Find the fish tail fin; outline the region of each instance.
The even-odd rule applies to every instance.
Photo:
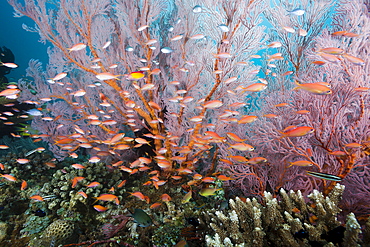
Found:
[[[294,81],[297,86],[300,86],[301,85],[299,81],[300,80],[295,79]]]
[[[284,138],[285,137],[286,137],[285,133],[281,131],[277,131],[282,135],[278,138],[274,140],[280,140]]]
[[[291,90],[296,90],[300,89],[301,84],[300,84],[298,80],[294,80],[294,82],[297,86]]]

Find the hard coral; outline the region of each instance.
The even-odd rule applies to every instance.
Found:
[[[364,232],[363,239],[360,239],[361,228],[353,213],[349,214],[346,221],[345,228],[337,219],[337,214],[342,210],[337,206],[345,186],[337,184],[331,193],[326,197],[321,193],[315,190],[307,197],[312,201],[306,203],[300,191],[296,192],[292,191],[288,194],[283,190],[280,191],[281,200],[279,201],[266,192],[262,203],[258,203],[256,199],[248,199],[244,202],[238,198],[234,200],[230,200],[230,209],[225,212],[219,211],[209,212],[205,212],[203,219],[209,224],[215,233],[213,237],[209,236],[206,237],[207,246],[287,246],[326,246],[338,244],[342,246],[360,246],[359,244],[368,241],[368,228]]]
[[[45,246],[57,246],[61,245],[70,244],[78,241],[78,235],[76,230],[76,226],[72,221],[62,220],[56,220],[47,227],[40,238],[40,239],[35,240],[30,242],[30,246],[36,246],[40,247]]]

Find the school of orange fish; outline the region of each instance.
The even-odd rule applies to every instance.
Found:
[[[225,136],[219,136],[215,131],[205,131],[204,135],[196,134],[192,136],[191,145],[178,147],[175,141],[180,137],[169,135],[162,135],[157,131],[144,136],[171,146],[176,148],[179,156],[169,154],[164,146],[157,150],[155,157],[140,157],[128,165],[121,161],[116,161],[110,165],[131,175],[140,172],[146,172],[150,178],[144,185],[150,185],[157,189],[171,180],[181,180],[185,178],[189,186],[201,186],[199,194],[203,196],[213,196],[219,188],[206,185],[214,183],[216,179],[225,182],[234,178],[220,174],[204,177],[194,171],[194,164],[199,160],[195,157],[191,159],[187,156],[194,146],[203,151],[211,149],[211,143],[220,143],[227,144],[229,148],[240,151],[241,155],[233,155],[221,158],[220,161],[231,165],[235,163],[248,164],[258,164],[268,162],[264,157],[255,157],[247,158],[241,153],[246,152],[251,152],[255,149],[234,133],[229,133]],[[93,163],[100,162],[101,157],[115,155],[117,151],[138,148],[144,145],[155,145],[144,138],[138,137],[129,137],[122,133],[110,132],[115,136],[105,140],[99,140],[76,125],[74,133],[67,136],[49,136],[45,134],[31,135],[35,142],[41,138],[50,137],[54,139],[54,144],[69,152],[72,158],[78,158],[76,151],[80,148],[97,150],[97,155],[89,158],[89,162]],[[146,79],[147,75],[161,73],[160,69],[141,68],[140,70],[123,75],[117,75],[107,72],[95,73],[95,77],[100,81],[119,80],[129,80],[139,93],[152,90],[157,86],[152,83],[147,83],[140,87],[137,81]],[[319,66],[328,63],[336,63],[344,59],[355,65],[365,65],[364,60],[346,53],[343,49],[332,47],[325,47],[315,52],[323,59],[312,63]],[[308,83],[296,81],[297,86],[292,90],[303,90],[313,94],[324,95],[333,93],[329,83],[323,82]],[[223,122],[234,122],[238,124],[248,124],[253,122],[259,117],[250,115],[243,115],[237,118],[239,112],[235,110],[227,110],[220,117]],[[297,126],[293,125],[279,131],[282,138],[291,138],[304,136],[312,133],[316,130],[309,126]],[[203,100],[198,101],[202,114],[188,119],[195,124],[202,123],[205,111],[219,108],[225,104],[220,100]],[[255,93],[266,89],[268,85],[266,80],[260,78],[258,82],[245,87],[241,86],[237,87],[235,91]],[[102,121],[95,115],[86,116],[89,124],[106,128],[118,124],[116,120],[110,119]],[[22,91],[15,85],[9,85],[0,94],[8,99],[15,100]],[[121,201],[112,193],[99,195],[95,200],[112,202],[118,205]],[[341,178],[328,174],[316,172],[307,172],[307,174],[321,179],[340,181]],[[60,81],[67,76],[68,72],[62,72],[47,80],[51,84],[57,83],[64,84]],[[184,105],[195,98],[189,96],[185,97],[179,96],[168,100]],[[8,118],[13,114],[9,111],[3,111],[0,117],[4,125],[14,125]],[[305,160],[290,162],[290,166],[307,166],[318,165],[311,161]],[[129,193],[143,202],[150,203],[150,198],[139,191]],[[78,43],[67,49],[71,53],[86,49],[87,45],[83,43]],[[335,36],[357,37],[359,34],[343,31],[339,31],[331,34]],[[283,54],[277,53],[267,57],[267,62],[284,59]],[[157,112],[163,110],[157,103],[150,101],[147,108]],[[223,52],[218,54],[213,54],[215,59],[227,59],[232,57],[230,53]],[[80,89],[69,94],[75,97],[80,97],[86,94],[86,90]],[[19,180],[10,174],[1,174],[0,176],[9,181],[14,182]],[[25,101],[39,106],[53,98],[49,98],[42,98],[37,102]],[[187,203],[192,197],[192,189],[182,198],[182,203]],[[106,95],[100,94],[101,106],[109,106]],[[149,124],[158,125],[164,122],[162,118],[154,117]],[[76,177],[71,180],[72,189],[85,177]],[[280,42],[272,42],[266,46],[274,49],[282,46]],[[137,103],[128,99],[125,103],[127,107],[134,109]],[[246,105],[240,101],[228,106],[233,109]],[[161,197],[161,202],[171,201],[171,196],[164,193]],[[196,40],[205,38],[203,34],[197,34],[187,38]],[[108,146],[108,151],[103,151],[93,144],[104,144]],[[25,164],[30,161],[26,157],[15,160],[20,164]],[[32,195],[31,200],[44,201],[43,197],[39,195]],[[358,92],[368,92],[370,88],[362,87],[353,89]],[[97,211],[104,211],[108,208],[100,205],[93,205]],[[13,63],[1,63],[0,65],[12,68],[18,67]],[[75,169],[86,169],[83,165],[75,163],[71,166]],[[22,180],[20,190],[27,190],[27,182]],[[60,116],[55,118],[41,117],[45,121],[57,121]],[[350,143],[346,146],[353,148],[362,146],[357,143]],[[86,186],[92,188],[98,186],[99,182],[92,182]],[[299,35],[304,36],[308,34],[304,29],[298,29]],[[236,77],[231,77],[223,83],[228,84],[236,80]],[[34,152],[44,152],[42,147],[29,152],[28,156]],[[296,32],[292,27],[282,27],[288,32]],[[175,41],[182,39],[182,35],[177,35],[170,40]],[[265,118],[276,118],[275,114],[265,114]],[[156,208],[162,204],[156,201],[150,208]],[[148,40],[147,45],[155,44],[157,40]],[[187,90],[178,90],[177,95],[185,94]],[[88,196],[82,191],[78,191],[79,195],[86,198]],[[307,114],[307,110],[300,110],[297,114]],[[332,155],[344,155],[339,151],[334,151]],[[137,31],[142,31],[150,26],[142,26]],[[111,43],[107,42],[101,48],[106,49]],[[294,71],[287,71],[282,75],[291,75]],[[9,149],[7,145],[0,145],[0,149]],[[281,103],[275,107],[282,107],[288,103]],[[18,116],[22,118],[29,118],[28,114]],[[12,108],[15,104],[9,103],[6,107]],[[123,181],[117,188],[124,186],[126,181]],[[48,166],[55,167],[53,163],[49,161]],[[252,58],[262,58],[258,54]],[[4,165],[0,163],[0,168],[4,170]],[[163,49],[162,53],[171,52]],[[136,125],[128,121],[128,125]],[[13,137],[21,137],[13,133]],[[176,80],[170,83],[176,85]],[[182,164],[176,168],[175,164]],[[94,64],[100,61],[95,59]],[[273,68],[273,63],[268,65]],[[117,65],[111,65],[112,69]],[[189,132],[195,130],[189,128]],[[157,170],[154,164],[160,168]]]

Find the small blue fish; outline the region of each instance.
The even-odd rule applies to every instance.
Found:
[[[286,11],[289,13],[287,14],[298,16],[302,16],[305,12],[306,11],[300,8],[297,8],[291,11]]]
[[[29,114],[29,115],[36,116],[41,116],[44,114],[42,112],[36,109],[31,109],[25,112]]]

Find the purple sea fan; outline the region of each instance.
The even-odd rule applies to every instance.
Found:
[[[84,148],[87,153],[95,155],[99,152],[109,153],[119,160],[124,152],[108,141],[116,134],[124,132],[129,139],[122,139],[130,148],[141,146],[135,134],[143,133],[152,141],[151,145],[153,153],[166,155],[171,164],[170,170],[176,165],[186,166],[203,155],[207,155],[211,145],[204,145],[204,133],[217,125],[221,133],[232,132],[235,128],[230,124],[224,124],[225,119],[221,118],[226,112],[232,110],[234,115],[238,114],[244,109],[234,109],[232,104],[240,101],[244,94],[240,88],[249,85],[256,75],[250,72],[259,69],[249,61],[252,55],[257,53],[266,37],[260,16],[265,6],[262,0],[246,1],[242,0],[230,1],[221,0],[204,2],[202,8],[207,12],[195,13],[189,1],[182,0],[176,1],[153,0],[137,1],[100,1],[92,0],[82,1],[60,0],[52,8],[43,0],[34,1],[26,0],[23,5],[15,0],[8,0],[18,13],[32,18],[36,23],[35,31],[39,32],[43,41],[48,40],[54,47],[49,49],[50,63],[47,67],[47,72],[42,72],[34,61],[31,65],[30,74],[35,80],[33,87],[37,93],[33,95],[28,92],[30,84],[21,81],[22,88],[25,92],[21,99],[26,101],[28,96],[38,102],[42,98],[52,98],[43,104],[47,110],[44,114],[58,119],[52,122],[45,122],[40,118],[35,118],[35,127],[51,137],[47,140],[54,145],[53,152],[61,157],[75,150]],[[182,146],[187,146],[190,151],[175,161],[171,159]],[[206,107],[207,103],[216,100],[222,102],[217,109]],[[58,142],[60,136],[66,136],[74,141],[65,145]],[[78,134],[87,139],[89,144],[81,144],[75,139]],[[229,32],[220,31],[218,26],[225,22],[228,26]],[[141,79],[132,80],[134,71],[140,71]],[[61,73],[68,73],[64,78],[54,78]],[[71,49],[75,44],[79,44],[78,49]]]
[[[369,41],[370,20],[367,10],[361,1],[340,1],[333,15],[333,23],[328,30],[324,30],[323,26],[328,16],[331,1],[316,1],[303,6],[306,11],[305,15],[295,18],[279,15],[276,9],[267,9],[267,18],[272,21],[278,35],[274,36],[274,41],[282,42],[282,47],[276,49],[284,56],[285,61],[272,61],[276,66],[275,70],[268,71],[270,84],[267,90],[261,92],[263,100],[259,105],[260,110],[250,114],[260,117],[250,125],[250,144],[254,146],[258,155],[266,158],[269,163],[253,166],[245,165],[229,168],[230,176],[238,179],[229,182],[233,189],[242,189],[245,196],[253,196],[256,192],[257,177],[251,174],[259,174],[262,189],[271,192],[277,192],[279,188],[301,190],[305,195],[318,188],[328,194],[336,182],[310,176],[306,171],[320,172],[337,176],[343,179],[342,183],[349,185],[344,194],[351,197],[344,200],[344,205],[353,205],[358,201],[357,213],[366,213],[370,209],[365,196],[368,192],[367,175],[367,165],[369,161],[366,149],[370,136],[369,120],[370,114],[368,89],[370,80],[368,71],[370,65],[368,55],[370,51]],[[332,93],[327,95],[317,95],[296,88],[295,79],[307,83],[322,83],[331,86]],[[331,61],[325,60],[319,49],[336,47],[357,58],[362,59],[364,63],[356,63],[341,54],[332,55],[338,59]],[[301,137],[284,137],[281,133],[287,128],[295,128],[295,126],[308,126],[314,128],[314,133]],[[280,28],[283,26],[294,26],[296,25],[308,31],[307,36],[294,35]],[[300,160],[309,161],[310,166],[290,166],[291,162]],[[331,34],[343,30],[353,33],[353,37],[337,36]],[[319,66],[313,61],[322,61],[324,65]],[[343,152],[343,156],[335,155],[337,150]],[[274,114],[276,118],[267,118],[268,114]],[[315,11],[307,11],[311,8],[319,8]],[[293,71],[294,75],[290,75],[287,71]]]
[[[118,232],[119,231],[124,228],[127,222],[129,221],[130,217],[122,215],[116,215],[111,217],[121,222],[117,225],[114,225],[110,223],[107,223],[103,225],[102,230],[103,234],[107,237],[105,238],[108,239],[114,237]]]

